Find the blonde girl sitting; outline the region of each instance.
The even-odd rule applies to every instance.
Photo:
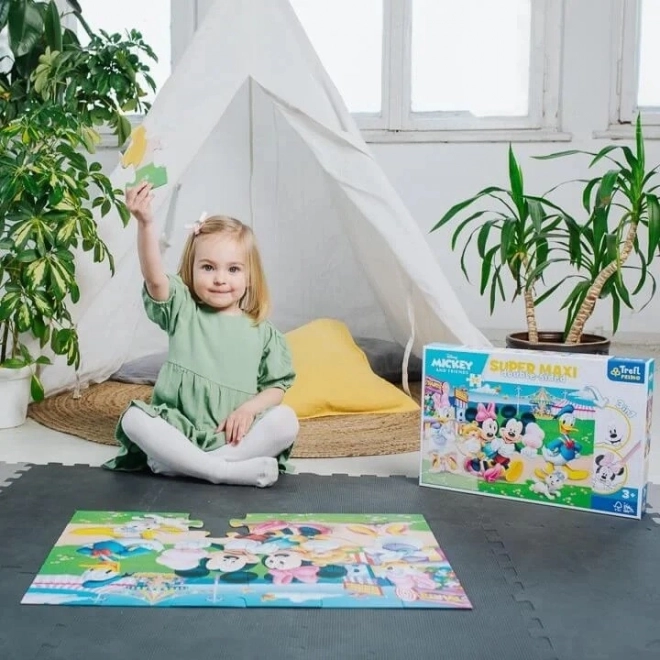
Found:
[[[151,404],[133,400],[120,418],[115,434],[121,446],[118,455],[104,465],[109,469],[129,471],[150,468],[154,473],[170,476],[189,476],[213,483],[269,487],[277,481],[282,462],[288,457],[299,428],[294,410],[280,403],[295,377],[286,338],[267,320],[269,296],[258,249],[251,229],[233,218],[218,216],[203,218],[195,224],[185,244],[178,275],[167,275],[163,268],[151,207],[152,185],[144,183],[126,192],[127,206],[137,221],[137,246],[144,283],[142,297],[147,316],[169,335],[168,356],[155,384]]]

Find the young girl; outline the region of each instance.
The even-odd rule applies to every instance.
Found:
[[[235,219],[221,216],[202,218],[194,226],[186,242],[177,276],[164,273],[151,207],[151,185],[144,183],[126,192],[127,206],[138,222],[138,253],[144,282],[143,300],[147,316],[169,334],[168,359],[160,371],[150,404],[133,400],[119,421],[115,436],[122,445],[119,454],[104,466],[116,470],[140,470],[147,466],[155,473],[171,476],[185,475],[215,483],[268,487],[277,481],[280,467],[277,459],[287,459],[298,432],[298,420],[292,409],[280,403],[295,377],[286,338],[266,319],[269,298],[260,258],[251,229]]]

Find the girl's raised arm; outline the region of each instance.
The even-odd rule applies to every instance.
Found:
[[[151,205],[153,197],[151,184],[144,182],[135,187],[128,189],[126,193],[126,203],[129,210],[136,219],[138,224],[138,252],[142,274],[149,294],[154,300],[161,301],[167,300],[169,296],[169,282],[162,263],[159,245]]]

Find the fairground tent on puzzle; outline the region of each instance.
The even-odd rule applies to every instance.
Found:
[[[155,209],[162,231],[166,268],[176,270],[187,228],[204,211],[234,215],[253,226],[262,252],[274,302],[273,320],[284,332],[319,317],[334,317],[346,323],[353,334],[394,340],[420,356],[422,345],[435,340],[482,346],[490,344],[469,319],[425,237],[376,162],[309,41],[287,0],[220,0],[215,3],[142,125],[146,138],[141,159],[119,163],[111,178],[121,188],[135,180],[136,170],[148,163],[167,169],[167,184],[156,190]],[[83,361],[78,375],[81,383],[104,381],[126,361],[165,348],[166,336],[144,317],[140,296],[142,283],[137,256],[134,223],[124,230],[116,214],[101,220],[101,233],[116,261],[117,275],[85,258],[78,264],[82,298],[76,309]],[[60,359],[42,373],[47,395],[74,387],[77,374]]]

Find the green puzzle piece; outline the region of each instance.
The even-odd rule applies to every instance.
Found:
[[[151,183],[154,188],[157,188],[167,184],[168,180],[166,167],[160,166],[156,166],[152,163],[137,170],[135,174],[135,180],[127,187],[134,187],[143,182],[144,181]]]

